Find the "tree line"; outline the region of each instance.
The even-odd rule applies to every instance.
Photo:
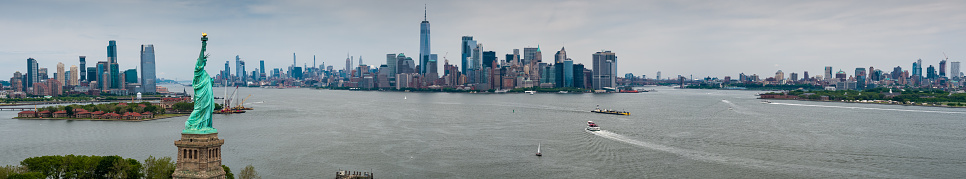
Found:
[[[92,178],[103,179],[138,179],[142,178],[151,179],[170,179],[176,168],[175,162],[169,157],[164,157],[158,158],[150,156],[142,163],[138,160],[116,156],[101,156],[69,155],[62,156],[57,155],[53,156],[44,156],[27,158],[20,162],[20,166],[15,166],[9,165],[0,167],[0,179],[44,179],[48,178],[57,179]],[[239,179],[260,179],[260,177],[252,165],[247,165],[239,174]],[[236,177],[227,166],[223,165],[222,166],[226,172],[226,178],[233,179]]]

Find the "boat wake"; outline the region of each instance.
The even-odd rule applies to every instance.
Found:
[[[669,153],[684,157],[689,159],[710,162],[735,165],[753,168],[761,168],[765,169],[792,172],[821,173],[833,173],[851,175],[862,175],[871,176],[879,178],[892,178],[897,177],[889,174],[845,169],[818,167],[784,163],[773,162],[755,159],[726,156],[718,154],[679,148],[657,144],[632,139],[622,135],[605,130],[597,131],[589,131],[585,131],[601,137],[637,146]]]
[[[816,107],[831,108],[856,109],[875,110],[890,111],[913,112],[935,113],[952,114],[966,114],[966,112],[962,112],[940,111],[917,110],[903,109],[899,109],[879,108],[861,107],[839,106],[817,105],[804,104],[784,103],[776,103],[774,102],[769,104],[796,106]]]

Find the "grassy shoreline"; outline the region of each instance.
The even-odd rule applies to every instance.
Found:
[[[138,122],[155,120],[185,116],[191,115],[189,114],[161,114],[159,115],[155,115],[155,118],[137,120],[133,120],[113,119],[102,119],[80,118],[25,118],[15,117],[12,119],[31,120],[62,120],[85,121],[113,121],[134,122]]]

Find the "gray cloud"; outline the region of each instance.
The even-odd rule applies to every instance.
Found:
[[[612,50],[618,54],[619,72],[652,75],[661,70],[664,75],[735,76],[740,72],[770,76],[776,71],[821,73],[823,67],[829,65],[851,71],[856,67],[873,67],[885,69],[900,65],[907,69],[917,57],[931,64],[937,63],[944,51],[955,61],[962,61],[965,24],[957,23],[966,18],[966,3],[956,1],[597,1],[318,1],[283,0],[279,1],[9,1],[0,6],[0,40],[0,61],[10,65],[0,66],[0,77],[9,78],[13,71],[25,71],[25,58],[37,58],[42,67],[53,68],[56,63],[75,64],[78,55],[87,55],[89,61],[105,60],[107,40],[118,40],[120,68],[134,68],[138,62],[139,44],[154,44],[157,52],[157,71],[165,78],[190,79],[191,64],[198,52],[198,37],[201,32],[210,33],[209,73],[215,73],[223,68],[223,63],[238,54],[251,65],[265,59],[268,68],[282,68],[291,64],[291,52],[299,53],[299,65],[311,62],[311,55],[318,55],[319,61],[341,69],[346,53],[363,57],[368,65],[384,64],[386,53],[405,53],[414,57],[418,52],[418,36],[423,4],[429,4],[429,20],[432,24],[432,51],[458,64],[460,36],[472,35],[488,49],[504,55],[515,48],[540,45],[547,60],[562,46],[566,46],[570,57],[589,66],[591,54],[600,50]]]

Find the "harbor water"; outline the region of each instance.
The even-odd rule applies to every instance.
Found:
[[[237,171],[250,164],[265,178],[327,178],[342,170],[373,172],[378,178],[958,178],[966,175],[966,108],[951,108],[779,100],[764,104],[754,96],[757,91],[683,90],[662,87],[653,92],[630,94],[494,94],[424,93],[293,89],[240,88],[243,97],[252,94],[244,105],[255,109],[243,114],[214,115],[214,126],[223,140],[223,163]],[[187,116],[141,122],[43,120],[12,120],[18,111],[0,111],[0,165],[15,165],[25,158],[46,155],[118,155],[143,161],[147,156],[176,157],[174,141],[179,139]],[[598,105],[602,108],[631,112],[630,116],[590,113]],[[585,131],[587,121],[594,121],[603,129],[598,132]],[[540,143],[543,157],[534,156]],[[169,86],[170,91],[182,91],[180,87]],[[216,93],[225,89],[215,88]]]

